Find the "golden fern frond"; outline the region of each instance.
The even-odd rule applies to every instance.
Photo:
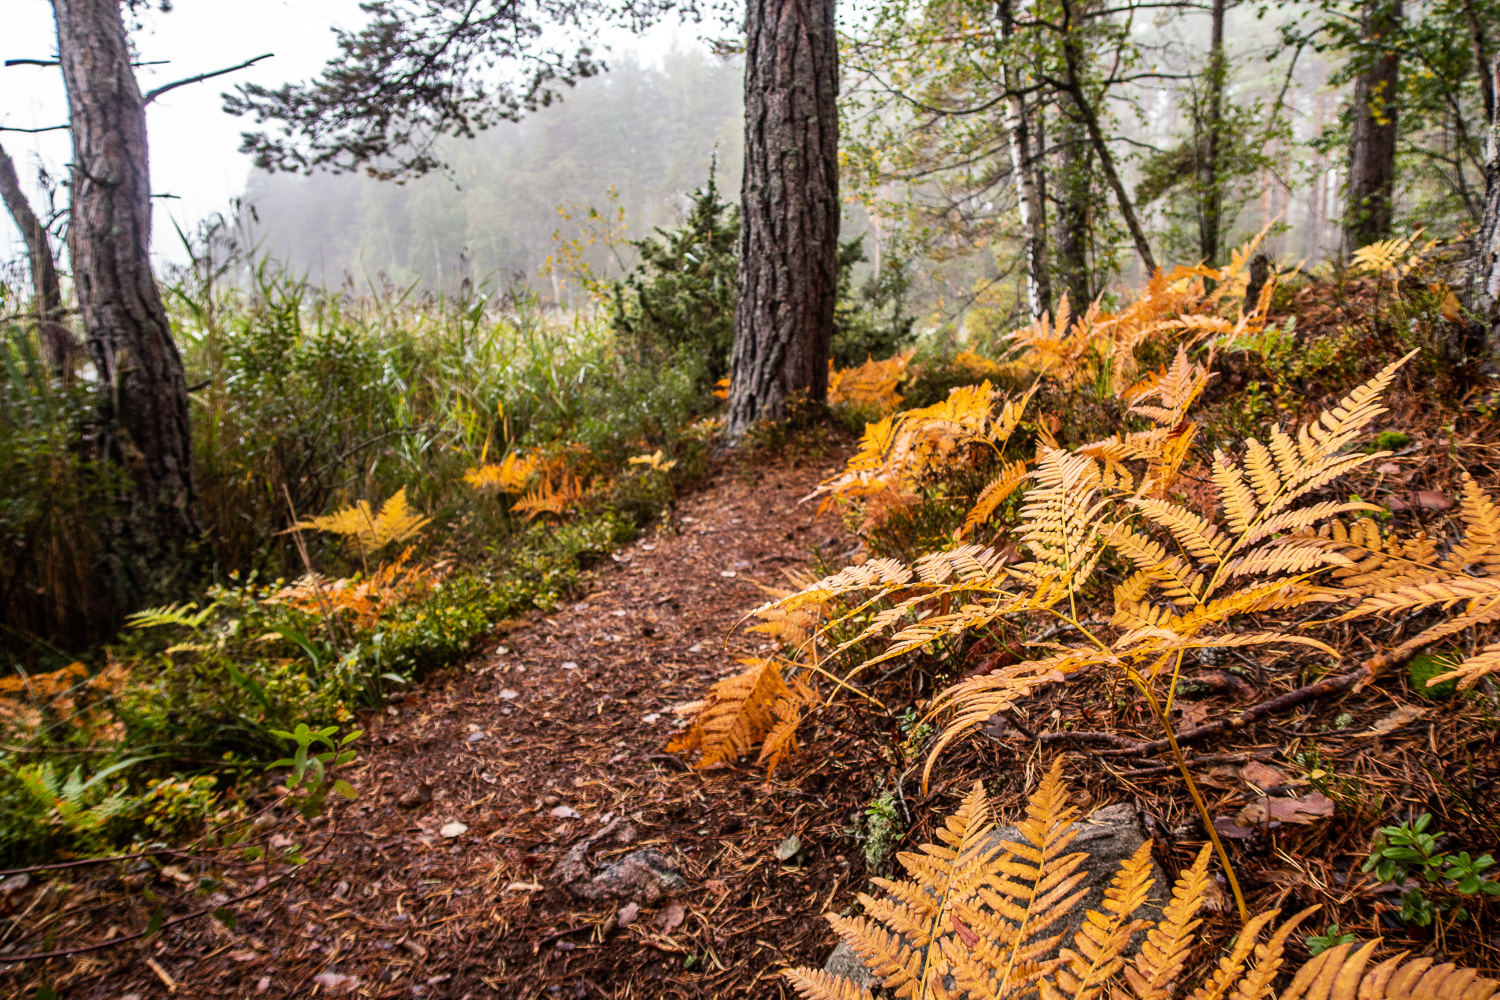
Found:
[[[1203,922],[1195,917],[1203,904],[1209,884],[1208,866],[1213,845],[1204,844],[1193,865],[1181,874],[1174,885],[1172,899],[1164,909],[1161,920],[1149,930],[1132,963],[1124,969],[1124,976],[1137,1000],[1169,1000],[1194,942],[1196,930]]]
[[[1275,929],[1266,942],[1257,945],[1255,952],[1255,965],[1244,974],[1235,985],[1230,1000],[1262,1000],[1272,994],[1272,984],[1281,970],[1286,941],[1301,922],[1318,908],[1310,907],[1295,915]]]
[[[1223,1000],[1240,981],[1250,956],[1255,952],[1260,932],[1280,914],[1278,909],[1252,916],[1241,929],[1228,953],[1221,956],[1215,968],[1206,981],[1195,989],[1188,1000]]]
[[[1357,997],[1361,1000],[1488,1000],[1500,990],[1500,981],[1480,977],[1475,969],[1459,967],[1451,963],[1437,964],[1429,957],[1403,962],[1407,953],[1401,953],[1365,971],[1371,955],[1379,942],[1377,938],[1355,949],[1352,944],[1338,945],[1316,956],[1303,966],[1281,996],[1281,1000],[1340,1000]]]
[[[820,969],[802,968],[787,970],[783,973],[803,1000],[873,1000],[872,992],[852,981],[835,976]]]
[[[1097,463],[1091,458],[1043,446],[1036,473],[1037,486],[1028,492],[1021,514],[1024,520],[1021,537],[1035,561],[1016,567],[1016,573],[1031,582],[1044,577],[1052,577],[1068,590],[1090,575],[1102,551],[1106,533],[1097,516],[1109,502],[1099,498],[1101,478]]]
[[[1211,565],[1218,565],[1232,546],[1232,540],[1209,520],[1175,503],[1157,499],[1136,499],[1129,503],[1154,523],[1167,530],[1188,554]]]
[[[979,526],[987,522],[999,505],[1011,496],[1029,476],[1028,463],[1022,459],[1003,467],[978,496],[973,507],[966,517],[958,537],[963,537]]]
[[[757,763],[766,765],[768,779],[782,762],[797,751],[796,731],[803,720],[808,701],[799,694],[795,693],[790,696],[778,699],[773,708],[773,713],[777,720],[765,737]]]
[[[739,660],[748,670],[719,681],[710,690],[705,706],[688,728],[668,744],[668,751],[688,755],[699,753],[695,767],[704,768],[736,760],[773,731],[782,720],[777,711],[778,703],[795,697],[782,676],[780,662],[769,658],[746,658]]]
[[[1102,912],[1090,910],[1073,939],[1073,949],[1064,948],[1058,956],[1064,960],[1055,973],[1055,985],[1043,980],[1041,991],[1043,1000],[1092,1000],[1101,993],[1106,983],[1125,966],[1124,952],[1133,934],[1142,924],[1131,917],[1148,901],[1152,880],[1151,843],[1143,842],[1131,858],[1124,860],[1106,892]]]
[[[1492,574],[1500,573],[1500,508],[1469,474],[1464,474],[1461,517],[1465,525],[1465,537],[1460,545],[1455,546],[1448,563],[1454,573],[1471,564],[1477,564]]]
[[[561,477],[559,486],[554,488],[550,476],[545,476],[539,486],[529,492],[512,506],[512,511],[524,514],[528,520],[544,512],[562,516],[583,497],[583,485],[577,477],[565,474]]]
[[[371,553],[391,543],[410,540],[420,535],[422,530],[432,520],[409,506],[403,486],[382,504],[379,512],[374,512],[369,502],[361,500],[332,514],[297,522],[289,531],[320,530],[349,537],[363,553]]]
[[[1415,349],[1388,365],[1366,382],[1352,391],[1330,410],[1325,411],[1315,420],[1303,426],[1299,431],[1297,445],[1305,463],[1315,463],[1337,453],[1348,444],[1377,416],[1386,410],[1380,404],[1381,396],[1394,380],[1397,370],[1419,352]]]
[[[1454,679],[1458,680],[1458,690],[1464,690],[1472,686],[1482,677],[1500,671],[1500,643],[1491,643],[1482,648],[1474,655],[1464,658],[1452,668],[1429,679],[1427,685],[1432,686]]]

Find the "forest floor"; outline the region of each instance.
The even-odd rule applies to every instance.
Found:
[[[727,459],[677,505],[672,524],[618,552],[594,571],[590,592],[554,613],[511,623],[466,663],[433,675],[361,722],[360,756],[348,774],[361,796],[308,824],[294,818],[265,826],[272,848],[297,843],[309,861],[284,882],[260,887],[257,866],[139,861],[122,876],[69,874],[0,891],[0,962],[22,942],[68,949],[58,960],[0,967],[0,994],[94,1000],[168,997],[582,998],[788,998],[783,968],[824,963],[836,940],[823,914],[850,911],[870,880],[867,809],[878,799],[892,813],[892,849],[915,851],[978,778],[1003,821],[1016,817],[1051,756],[1064,751],[1074,804],[1084,811],[1124,800],[1134,807],[1169,878],[1189,864],[1207,837],[1175,767],[1163,754],[1108,749],[1108,740],[1155,740],[1157,724],[1111,673],[1080,672],[1035,694],[1013,718],[994,719],[945,753],[930,790],[920,790],[925,736],[917,721],[935,686],[985,670],[1005,650],[986,637],[965,645],[956,660],[890,670],[866,685],[890,710],[843,698],[812,712],[799,733],[803,747],[770,780],[750,755],[733,766],[693,771],[665,748],[680,724],[674,710],[770,647],[736,626],[792,570],[842,568],[861,546],[836,516],[796,502],[847,460],[849,445],[808,438],[772,460]],[[1308,935],[1334,924],[1396,952],[1460,958],[1492,975],[1500,968],[1500,927],[1490,906],[1469,922],[1420,927],[1398,921],[1401,888],[1361,872],[1376,828],[1429,813],[1448,850],[1493,851],[1500,828],[1500,692],[1491,685],[1441,701],[1400,668],[1359,689],[1277,711],[1189,751],[1188,758],[1253,912],[1321,907]],[[1488,417],[1463,430],[1443,423],[1418,380],[1396,392],[1385,426],[1410,434],[1410,446],[1338,486],[1381,506],[1402,535],[1451,536],[1464,473],[1500,493],[1500,421]],[[1176,722],[1187,727],[1261,705],[1393,647],[1417,624],[1407,618],[1318,627],[1337,657],[1280,650],[1197,658],[1185,674]],[[205,896],[232,901],[233,925],[201,917],[98,951],[78,951],[142,929],[158,903],[169,919],[202,906]],[[1224,892],[1204,913],[1203,939],[1228,940],[1241,925]],[[1210,947],[1193,953],[1193,975],[1217,954]],[[1301,934],[1289,946],[1297,961],[1309,954]],[[222,873],[207,889],[195,873]]]
[[[65,997],[509,997],[626,998],[786,996],[778,971],[790,965],[821,965],[836,940],[821,914],[847,906],[856,892],[842,820],[859,785],[834,782],[824,795],[778,780],[773,790],[752,760],[714,772],[691,771],[663,749],[677,728],[673,706],[700,698],[714,679],[738,671],[737,658],[768,649],[754,635],[730,634],[743,613],[765,600],[757,585],[785,585],[783,569],[805,564],[814,548],[840,558],[855,545],[837,519],[796,501],[845,458],[834,450],[759,466],[721,465],[705,490],[682,500],[671,531],[643,538],[598,569],[592,593],[559,610],[518,624],[461,668],[433,676],[364,723],[360,757],[349,775],[361,798],[299,834],[310,864],[292,881],[235,906],[236,929],[206,918],[166,930],[146,943],[80,957],[57,989]],[[576,845],[584,845],[590,868],[634,853],[681,874],[621,886],[622,898],[583,898],[559,886]],[[794,835],[803,845],[794,857],[778,861],[777,848]]]

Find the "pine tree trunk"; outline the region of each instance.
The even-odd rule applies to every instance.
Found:
[[[1200,255],[1207,266],[1216,266],[1219,253],[1222,224],[1223,196],[1219,176],[1219,166],[1222,130],[1222,103],[1227,74],[1227,63],[1224,51],[1224,31],[1226,0],[1213,0],[1211,12],[1211,28],[1210,51],[1207,72],[1208,107],[1203,139],[1203,159],[1201,165],[1201,208],[1199,220]]]
[[[728,432],[733,441],[759,420],[782,418],[791,399],[825,400],[837,288],[836,260],[840,213],[838,193],[837,49],[833,0],[748,0],[746,17],[745,146],[737,291]]]
[[[25,241],[33,282],[39,334],[46,352],[49,367],[58,375],[65,376],[71,373],[76,346],[71,333],[61,322],[63,303],[60,281],[47,230],[33,210],[21,187],[13,162],[4,149],[0,147],[0,196]]]
[[[1492,350],[1500,348],[1500,100],[1491,103],[1486,165],[1486,198],[1480,226],[1475,235],[1475,253],[1470,263],[1467,294],[1469,309],[1478,315],[1486,329],[1488,344]],[[1494,79],[1500,80],[1500,57],[1493,64]]]
[[[1397,129],[1397,103],[1399,79],[1399,56],[1392,48],[1379,53],[1365,70],[1357,76],[1352,101],[1353,124],[1350,143],[1350,160],[1344,228],[1345,255],[1364,246],[1391,236]],[[1363,39],[1376,43],[1394,33],[1402,20],[1402,0],[1369,0],[1363,8],[1361,26]]]
[[[105,457],[118,464],[132,483],[113,544],[121,600],[129,602],[158,598],[169,591],[168,575],[184,570],[184,555],[200,532],[192,470],[190,425],[184,370],[150,264],[151,194],[144,104],[133,73],[120,0],[53,0],[61,65],[68,96],[74,156],[71,202],[70,244],[76,295],[90,354],[103,387],[101,448]]]
[[[1092,156],[1088,138],[1082,126],[1063,113],[1058,119],[1059,165],[1056,181],[1059,203],[1057,234],[1058,270],[1064,284],[1071,308],[1078,314],[1086,309],[1093,297],[1089,263]]]

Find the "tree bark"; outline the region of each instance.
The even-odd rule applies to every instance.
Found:
[[[1475,235],[1475,253],[1471,259],[1467,283],[1468,306],[1472,312],[1477,313],[1486,330],[1488,342],[1492,349],[1500,346],[1500,101],[1492,104],[1487,145],[1485,203],[1479,228]],[[1500,56],[1493,63],[1494,77],[1500,81]]]
[[[1045,207],[1037,177],[1037,158],[1033,156],[1027,108],[1021,90],[1024,81],[1015,69],[1007,64],[1004,69],[1004,84],[1007,90],[1006,113],[1009,152],[1022,230],[1028,300],[1033,320],[1051,310],[1051,291],[1046,254],[1045,223]],[[1008,40],[1014,36],[1015,30],[1011,0],[1001,0],[1000,9],[1003,36]]]
[[[1495,113],[1495,89],[1497,81],[1496,75],[1491,71],[1487,39],[1473,0],[1464,0],[1462,4],[1470,34],[1470,40],[1486,121],[1492,120]]]
[[[1379,52],[1356,78],[1352,102],[1353,125],[1350,143],[1350,160],[1344,228],[1345,254],[1391,236],[1396,152],[1399,73],[1399,56],[1393,48]],[[1395,32],[1402,18],[1402,0],[1369,0],[1361,12],[1361,31],[1365,42],[1377,44]]]
[[[156,598],[168,591],[167,576],[185,569],[184,551],[200,534],[191,458],[191,438],[184,370],[150,264],[151,193],[144,104],[133,71],[120,0],[52,0],[58,35],[58,50],[68,97],[74,154],[71,206],[70,245],[76,295],[89,350],[102,387],[101,447],[104,457],[118,464],[131,481],[113,544],[123,601]]]
[[[1227,62],[1224,51],[1224,29],[1227,0],[1213,0],[1211,11],[1211,27],[1210,50],[1206,75],[1207,95],[1207,121],[1204,129],[1200,184],[1201,209],[1199,216],[1200,255],[1207,266],[1215,266],[1219,255],[1222,224],[1223,198],[1219,177],[1219,165],[1222,129],[1223,96],[1227,73]]]
[[[1088,138],[1082,126],[1063,113],[1059,115],[1057,124],[1059,163],[1055,185],[1059,199],[1057,222],[1057,248],[1058,270],[1064,284],[1071,308],[1077,313],[1085,310],[1093,298],[1089,259],[1092,189],[1091,178],[1092,158]]]
[[[825,400],[837,288],[836,260],[840,213],[838,192],[837,49],[833,0],[748,0],[746,17],[745,146],[737,292],[728,431],[732,441],[758,421],[785,417],[788,402],[801,395],[816,403]]]
[[[1069,0],[1063,0],[1065,23],[1062,46],[1067,74],[1066,87],[1084,125],[1105,177],[1116,198],[1121,215],[1125,222],[1149,280],[1158,268],[1143,229],[1136,215],[1133,203],[1117,171],[1113,156],[1108,147],[1096,111],[1085,93],[1081,64],[1082,57],[1077,40],[1077,32],[1073,25],[1073,9]]]
[[[65,377],[71,373],[76,346],[71,333],[61,322],[63,303],[60,281],[47,230],[33,210],[21,187],[13,162],[4,149],[0,147],[0,196],[25,240],[33,282],[39,334],[45,350],[49,367],[57,374]]]

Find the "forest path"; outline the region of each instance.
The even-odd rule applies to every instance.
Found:
[[[780,780],[773,794],[750,758],[731,771],[690,772],[662,749],[677,727],[671,706],[703,697],[712,681],[739,670],[737,658],[765,650],[757,635],[723,638],[747,609],[765,599],[754,583],[784,584],[783,568],[804,564],[814,545],[838,559],[854,544],[836,518],[795,502],[843,458],[836,451],[754,467],[722,466],[704,490],[681,500],[673,534],[639,539],[600,568],[589,596],[513,630],[459,671],[435,675],[369,721],[352,778],[362,797],[331,820],[339,832],[296,888],[247,903],[234,933],[205,920],[154,958],[178,983],[178,996],[273,997],[577,998],[768,997],[789,995],[777,972],[788,964],[821,964],[835,938],[820,914],[852,900],[842,831],[846,809]],[[116,987],[108,996],[160,994],[162,985],[140,958],[99,983]],[[623,859],[622,866],[580,895],[560,886]],[[793,863],[778,861],[775,849],[794,833],[805,846]]]

